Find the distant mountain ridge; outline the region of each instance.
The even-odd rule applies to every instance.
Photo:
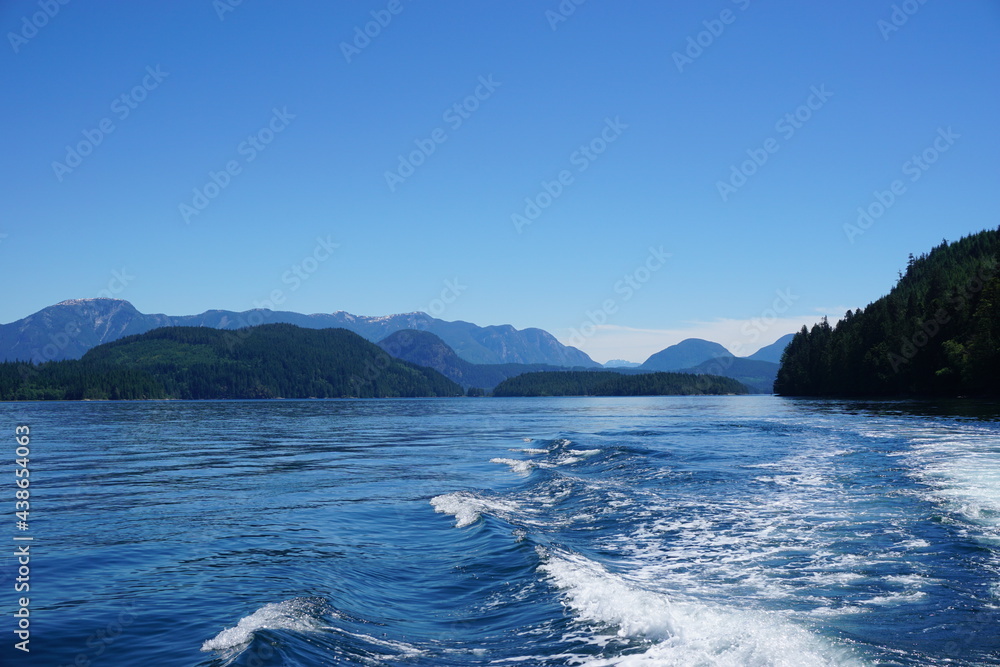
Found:
[[[796,334],[790,333],[781,337],[773,344],[763,347],[753,354],[749,355],[746,359],[757,361],[763,361],[780,364],[783,352]]]
[[[98,345],[166,326],[187,326],[234,329],[265,324],[292,324],[308,329],[345,328],[376,344],[398,332],[411,331],[431,333],[449,352],[439,349],[428,339],[419,339],[422,345],[399,358],[438,369],[463,386],[488,388],[517,373],[555,369],[587,369],[603,367],[580,350],[562,344],[549,333],[537,328],[516,329],[509,325],[483,327],[460,321],[446,322],[421,312],[382,316],[358,316],[343,311],[308,315],[286,311],[254,310],[245,311],[209,310],[197,315],[175,316],[142,313],[126,300],[101,298],[67,300],[12,323],[0,325],[0,360],[40,361],[78,359]],[[720,344],[699,339],[688,339],[654,354],[641,365],[618,360],[606,366],[618,372],[674,371],[717,374],[735,378],[757,391],[767,391],[790,334],[744,358],[737,358]],[[429,353],[431,359],[420,359]]]
[[[789,334],[764,347],[748,357],[737,357],[720,344],[696,338],[686,339],[652,355],[638,368],[647,372],[676,372],[722,376],[737,380],[756,393],[771,393],[780,364],[781,355],[794,334]]]
[[[677,372],[705,375],[715,375],[735,379],[747,387],[754,393],[772,393],[775,380],[780,367],[778,363],[748,358],[730,357],[722,357],[708,360],[690,368],[682,369]]]
[[[458,357],[444,341],[430,332],[403,330],[392,334],[378,343],[380,347],[394,357],[415,364],[434,369],[466,389],[474,387],[489,391],[510,379],[526,373],[579,370],[545,365],[502,364],[484,365],[472,364]],[[714,375],[736,380],[754,393],[771,393],[779,364],[749,357],[741,358],[728,354],[708,358],[692,367],[677,369],[671,372],[698,375]],[[633,375],[664,371],[650,371],[636,366],[605,366],[605,369],[619,374]],[[719,351],[712,343],[697,341],[709,344],[693,346],[707,354]],[[775,350],[762,347],[763,356],[774,355]],[[686,361],[699,357],[685,355],[679,357]],[[782,340],[775,344],[783,350]]]
[[[710,359],[722,357],[734,357],[731,352],[720,344],[713,342],[695,338],[690,338],[682,341],[650,356],[640,367],[642,370],[667,372],[676,371],[695,366]]]
[[[613,359],[604,363],[603,366],[610,369],[617,368],[638,368],[641,364],[621,359]]]
[[[345,328],[372,342],[378,341],[397,331],[408,329],[428,331],[438,336],[464,360],[479,364],[547,364],[555,366],[600,367],[581,350],[562,344],[546,331],[535,328],[517,329],[510,325],[480,326],[466,322],[441,320],[421,312],[374,317],[360,316],[342,311],[326,314],[306,314],[258,309],[240,312],[221,310],[209,310],[197,315],[179,316],[140,313],[130,302],[120,299],[96,298],[66,300],[9,324],[0,325],[0,360],[28,360],[37,362],[78,358],[97,345],[165,326],[199,326],[220,329],[233,329],[264,324],[291,324],[310,329]]]
[[[395,358],[420,366],[431,368],[467,389],[474,387],[489,391],[506,379],[525,373],[532,372],[570,370],[570,367],[558,366],[547,364],[474,364],[461,358],[438,336],[428,331],[402,330],[391,334],[377,343],[382,349]]]

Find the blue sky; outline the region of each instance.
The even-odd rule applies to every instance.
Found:
[[[602,361],[618,357],[636,361],[687,336],[709,337],[744,355],[816,318],[865,305],[890,289],[907,255],[998,224],[1000,5],[996,0],[809,3],[716,0],[711,2],[399,1],[266,3],[258,0],[92,3],[37,1],[0,3],[4,92],[3,206],[0,210],[0,322],[10,322],[64,299],[113,294],[147,313],[190,314],[213,308],[243,310],[270,302],[284,310],[375,315],[423,310],[447,320],[544,328]],[[858,226],[859,206],[872,214]]]

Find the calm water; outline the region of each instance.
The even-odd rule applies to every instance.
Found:
[[[31,655],[13,651],[16,565],[7,547],[0,559],[3,664],[62,665],[510,665],[1000,665],[1000,421],[981,406],[784,400],[773,397],[537,399],[0,404],[0,426],[10,434],[0,493],[9,496],[8,546],[15,535],[31,535]],[[14,530],[14,426],[31,425],[31,523],[27,534]]]

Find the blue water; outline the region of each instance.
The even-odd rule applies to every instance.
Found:
[[[2,663],[42,665],[510,665],[1000,665],[1000,423],[995,405],[790,400],[759,397],[719,397],[0,404],[0,426],[11,434],[0,493],[10,495],[8,536],[31,535],[31,654],[14,651],[13,547],[0,556]],[[18,423],[31,425],[31,525],[27,534],[13,528],[13,430]]]

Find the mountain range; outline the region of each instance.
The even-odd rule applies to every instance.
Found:
[[[174,316],[141,313],[128,301],[106,298],[66,300],[9,324],[0,325],[0,360],[28,360],[36,362],[80,358],[88,350],[100,344],[167,326],[197,326],[221,329],[236,329],[252,325],[284,323],[311,329],[345,328],[374,343],[401,329],[428,331],[438,336],[462,358],[476,364],[516,363],[579,367],[600,367],[587,354],[573,347],[565,346],[544,330],[535,328],[519,330],[509,325],[482,327],[463,321],[444,321],[420,312],[376,317],[357,316],[343,311],[327,314],[306,315],[292,312],[263,310],[242,311],[210,310],[198,315]]]
[[[646,371],[675,371],[692,368],[713,359],[737,359],[778,364],[785,348],[795,334],[787,334],[774,343],[764,347],[748,357],[738,358],[720,344],[696,338],[689,338],[652,355],[638,367]]]
[[[628,366],[605,366],[606,370],[628,375],[656,372],[676,372],[700,375],[715,375],[736,379],[756,393],[770,393],[779,365],[768,359],[779,358],[792,333],[750,357],[737,358],[720,345],[699,339],[689,339],[653,355],[645,364]],[[479,365],[463,360],[439,337],[429,332],[403,330],[392,334],[378,343],[380,347],[394,357],[407,362],[433,369],[465,388],[476,387],[489,391],[505,380],[530,372],[581,370],[589,370],[581,367],[574,369],[542,364],[499,364]]]
[[[67,300],[9,324],[0,325],[0,360],[24,360],[36,362],[81,358],[88,350],[101,344],[164,327],[187,326],[229,330],[264,324],[291,324],[310,329],[344,328],[380,345],[393,356],[412,363],[433,368],[464,387],[492,388],[507,378],[533,371],[603,368],[580,349],[564,345],[546,331],[536,328],[517,329],[509,325],[481,326],[467,322],[441,320],[421,312],[370,317],[340,311],[327,314],[305,314],[257,309],[245,311],[209,310],[197,315],[175,316],[142,313],[126,300],[107,298]],[[653,354],[642,365],[618,360],[602,366],[623,373],[663,371],[721,375],[739,380],[757,392],[770,392],[784,348],[792,337],[792,333],[744,358],[736,357],[720,344],[691,338]]]
[[[287,324],[267,324],[234,332],[206,327],[165,327],[103,344],[88,351],[81,359],[52,362],[37,366],[22,362],[0,362],[0,400],[120,400],[169,399],[200,400],[276,398],[317,398],[436,397],[464,395],[463,389],[434,370],[394,359],[380,348],[356,334],[341,328],[309,329]]]
[[[462,358],[439,337],[429,331],[404,330],[393,333],[378,343],[379,347],[395,358],[420,366],[433,369],[467,389],[473,387],[490,390],[506,379],[530,372],[580,370],[585,370],[591,368],[580,366],[573,368],[549,364],[520,364],[516,363],[496,364],[474,364]]]
[[[748,357],[737,357],[719,343],[693,338],[684,340],[650,356],[637,370],[645,372],[676,372],[717,375],[737,379],[756,393],[770,393],[777,375],[782,353],[795,334],[787,334],[774,343],[764,347]]]

